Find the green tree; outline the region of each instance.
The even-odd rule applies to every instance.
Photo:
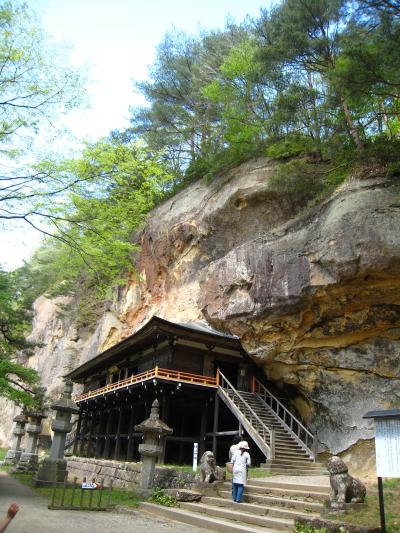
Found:
[[[352,110],[344,92],[339,84],[333,86],[330,82],[336,71],[338,58],[340,54],[340,43],[342,32],[348,21],[346,8],[348,4],[343,0],[285,0],[272,10],[270,14],[265,14],[259,26],[259,30],[263,43],[259,56],[268,64],[275,61],[280,64],[282,69],[291,69],[297,71],[297,77],[301,72],[307,83],[310,95],[314,95],[314,111],[310,117],[314,122],[313,127],[315,139],[319,142],[321,137],[317,99],[318,92],[325,92],[325,99],[330,100],[331,113],[334,108],[335,100],[341,113],[336,115],[338,120],[342,117],[355,144],[360,150],[363,146],[363,141]]]
[[[93,144],[88,144],[79,158],[58,162],[50,161],[42,163],[42,170],[62,181],[76,181],[81,185],[60,204],[53,204],[54,217],[52,234],[58,238],[51,240],[39,250],[32,264],[31,272],[41,291],[46,280],[53,290],[63,292],[76,289],[76,282],[83,282],[88,286],[95,286],[97,293],[103,296],[109,286],[118,284],[133,269],[132,254],[138,247],[133,242],[133,234],[143,226],[149,211],[168,191],[172,178],[159,156],[150,155],[145,147],[133,142],[123,144],[115,140],[101,140]]]
[[[15,356],[18,351],[25,349],[29,346],[25,337],[29,327],[30,316],[23,304],[23,298],[19,292],[17,276],[0,270],[0,395],[20,405],[30,406],[34,405],[34,392],[38,377],[36,372],[32,369],[28,368],[17,362]]]
[[[219,72],[219,68],[231,48],[242,39],[245,30],[230,23],[224,31],[204,32],[196,37],[176,31],[168,32],[158,47],[156,60],[150,70],[150,81],[138,83],[138,87],[149,103],[148,107],[132,110],[132,127],[128,134],[142,135],[152,150],[163,150],[164,156],[180,180],[187,168],[221,144],[218,132],[220,125],[220,118],[218,110],[212,101],[204,95],[203,90]]]
[[[42,30],[34,14],[25,3],[17,0],[0,0],[0,149],[1,153],[0,172],[0,221],[4,224],[11,220],[37,220],[46,215],[43,209],[43,199],[48,199],[64,191],[72,183],[56,181],[45,173],[29,169],[30,161],[35,157],[32,150],[33,138],[45,128],[51,128],[56,117],[78,105],[82,99],[82,77],[78,71],[68,66],[64,52],[51,42]],[[40,205],[36,205],[36,199]]]

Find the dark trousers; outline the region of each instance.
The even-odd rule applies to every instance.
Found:
[[[232,493],[233,501],[239,503],[241,502],[244,489],[244,485],[239,483],[233,483],[232,489]]]

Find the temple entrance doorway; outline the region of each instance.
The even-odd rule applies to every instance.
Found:
[[[237,387],[238,377],[238,367],[236,364],[223,361],[215,360],[214,363],[214,373],[215,375],[218,368],[231,384],[235,388]]]

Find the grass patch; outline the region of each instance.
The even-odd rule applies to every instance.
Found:
[[[141,500],[131,491],[117,488],[113,488],[110,503],[113,507],[117,505],[136,508]],[[50,502],[53,490],[52,487],[33,487],[33,480],[34,474],[30,473],[18,473],[10,472],[10,475],[25,485],[29,487],[37,494],[45,498]],[[90,493],[92,492],[92,506],[96,506],[100,492],[97,491],[84,490],[83,495],[82,506],[88,506],[89,504]],[[71,486],[68,486],[65,492],[64,505],[70,505],[72,498],[73,490]],[[77,484],[77,488],[74,497],[74,505],[79,505],[81,493],[79,484]],[[102,497],[102,505],[106,504],[108,500],[108,489],[104,489]],[[61,494],[61,489],[57,489],[55,501],[56,506],[60,502]]]
[[[0,448],[0,461],[3,461],[5,458],[7,451],[7,449],[5,448]]]
[[[386,525],[387,533],[400,533],[400,479],[388,479],[384,481],[384,498]],[[380,527],[379,503],[377,490],[377,486],[375,485],[368,489],[366,501],[368,507],[355,511],[349,511],[341,520],[350,524],[374,527]],[[330,519],[338,522],[338,516],[333,514],[326,517]]]
[[[180,465],[170,464],[166,464],[164,465],[157,465],[157,468],[172,468],[178,471],[186,472],[188,473],[192,473],[193,471],[193,469],[191,465]]]

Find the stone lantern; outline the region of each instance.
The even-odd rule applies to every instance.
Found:
[[[5,458],[5,462],[14,464],[18,463],[19,460],[22,453],[21,446],[21,441],[26,432],[25,430],[25,426],[27,419],[24,414],[20,414],[15,416],[13,420],[15,424],[13,431],[13,441],[12,448],[7,451]]]
[[[28,419],[28,423],[26,426],[27,440],[25,449],[21,454],[16,468],[19,470],[25,470],[27,471],[36,470],[38,465],[38,458],[37,449],[38,437],[41,431],[41,420],[47,416],[43,412],[39,411],[27,412]]]
[[[148,489],[152,487],[154,478],[156,458],[163,452],[160,442],[163,442],[162,437],[172,434],[173,430],[159,418],[159,403],[157,399],[155,399],[152,405],[150,416],[147,420],[143,421],[141,424],[135,425],[135,431],[142,432],[144,435],[143,443],[139,445],[139,451],[141,455],[142,467],[140,489]]]
[[[58,482],[63,482],[67,468],[67,462],[64,457],[66,436],[72,430],[71,415],[79,412],[79,408],[71,399],[73,385],[71,381],[66,381],[63,394],[60,399],[56,400],[51,406],[56,414],[51,426],[54,433],[49,456],[44,458],[39,467],[38,473],[35,481],[36,485],[57,481]]]

